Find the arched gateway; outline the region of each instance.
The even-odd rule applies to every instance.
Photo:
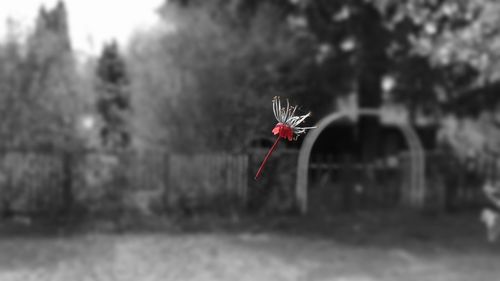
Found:
[[[354,111],[345,111],[333,113],[320,120],[316,129],[310,131],[306,136],[300,150],[298,161],[296,184],[296,196],[301,213],[305,214],[308,209],[308,175],[310,156],[313,146],[321,133],[326,127],[336,121],[347,118],[355,121],[360,116],[370,116],[381,117],[381,111],[378,109],[364,109],[358,109]],[[386,122],[386,124],[395,126],[402,132],[410,150],[410,176],[409,191],[404,193],[401,203],[414,207],[418,207],[422,206],[425,194],[425,156],[422,144],[418,136],[415,131],[407,122],[395,120],[391,122]]]

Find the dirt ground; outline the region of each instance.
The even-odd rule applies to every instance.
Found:
[[[398,218],[366,215],[338,217],[318,221],[312,218],[249,219],[230,223],[216,223],[200,220],[189,222],[182,231],[161,231],[136,233],[92,233],[65,235],[3,235],[0,239],[0,281],[84,280],[120,281],[159,280],[273,280],[341,280],[346,281],[419,280],[468,280],[500,281],[500,245],[485,243],[482,226],[470,217],[450,218]]]

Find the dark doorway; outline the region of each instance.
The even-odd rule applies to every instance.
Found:
[[[322,132],[312,149],[309,172],[310,182],[308,192],[309,208],[310,212],[331,213],[377,209],[392,208],[398,206],[403,176],[404,159],[402,152],[408,150],[404,137],[397,127],[381,127],[381,138],[378,142],[377,157],[372,161],[368,162],[362,161],[362,152],[363,142],[370,141],[361,139],[360,127],[356,123],[348,122],[332,124]]]

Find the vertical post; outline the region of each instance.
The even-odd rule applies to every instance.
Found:
[[[62,206],[62,210],[67,216],[72,210],[74,200],[73,195],[73,173],[74,157],[72,151],[64,151],[62,155],[62,198],[63,202]]]
[[[246,154],[241,156],[241,174],[240,172],[241,178],[240,180],[242,196],[242,201],[243,207],[246,207],[248,202],[248,169],[249,155],[246,155]]]
[[[308,175],[310,155],[314,144],[316,140],[319,136],[322,131],[331,123],[339,119],[350,115],[349,113],[343,112],[337,112],[339,113],[334,113],[328,116],[323,119],[316,125],[316,129],[310,131],[306,136],[302,144],[299,154],[298,158],[298,162],[296,184],[296,197],[298,206],[301,213],[304,214],[307,212],[308,188]]]
[[[170,195],[171,187],[171,161],[171,156],[168,152],[164,152],[163,159],[163,188],[164,188],[163,192],[164,196],[163,201],[165,205],[164,207],[168,207],[169,201],[168,201],[171,194]]]

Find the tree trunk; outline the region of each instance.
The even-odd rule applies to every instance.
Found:
[[[381,80],[387,68],[388,61],[385,52],[387,39],[385,30],[381,23],[381,17],[377,10],[370,5],[363,5],[360,27],[358,37],[360,42],[359,46],[358,65],[358,76],[357,80],[358,90],[358,100],[360,108],[380,108],[382,103],[382,95]],[[359,125],[361,141],[361,160],[365,162],[370,161],[378,156],[380,137],[380,118],[372,116],[362,116],[359,120]]]

